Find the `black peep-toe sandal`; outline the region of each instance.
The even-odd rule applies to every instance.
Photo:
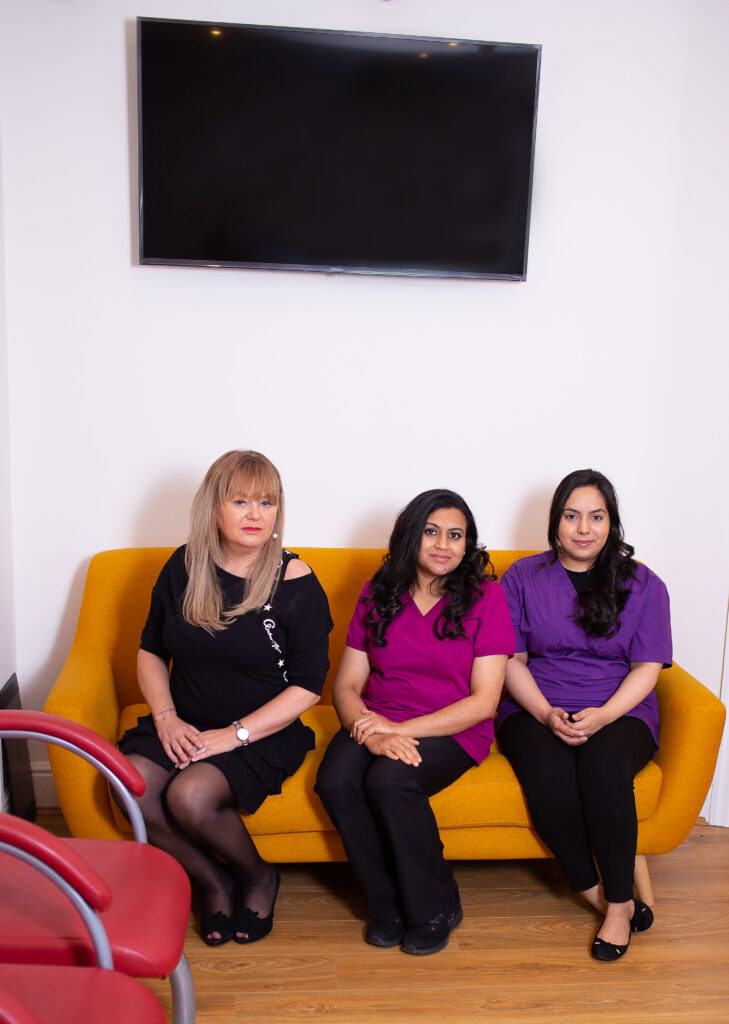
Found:
[[[219,911],[217,912],[203,914],[201,921],[201,933],[203,941],[210,946],[218,946],[230,941],[235,935],[235,919],[230,915]],[[213,937],[216,931],[219,937]]]
[[[275,878],[275,886],[273,900],[269,914],[263,918],[256,912],[246,906],[234,919],[234,930],[233,937],[234,941],[240,944],[247,944],[258,941],[268,935],[272,931],[275,906],[281,881],[281,876],[277,869],[273,867]]]

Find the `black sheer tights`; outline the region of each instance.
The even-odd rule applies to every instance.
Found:
[[[169,771],[136,753],[128,756],[146,780],[147,789],[139,801],[151,843],[171,854],[182,864],[192,881],[198,885],[203,894],[204,912],[232,914],[235,880],[240,885],[244,904],[264,918],[270,912],[275,890],[275,872],[260,856],[237,811],[234,797],[223,773],[214,765],[201,762]]]

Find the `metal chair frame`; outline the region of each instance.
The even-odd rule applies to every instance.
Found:
[[[102,773],[117,794],[133,827],[135,840],[142,843],[147,843],[146,827],[135,797],[143,793],[145,784],[142,777],[119,750],[102,737],[81,725],[48,713],[22,710],[0,710],[0,739],[30,739],[59,746],[81,757]],[[195,1007],[194,986],[188,961],[183,951],[177,965],[169,974],[173,1006],[173,1024],[195,1024]],[[89,908],[82,910],[77,892],[71,896],[71,889],[63,879],[53,877],[45,866],[22,857],[20,859],[33,864],[63,890],[80,912],[96,950],[95,935],[98,940],[101,953],[100,966],[106,966],[107,955],[103,951],[104,940],[108,943],[105,932],[102,940],[88,913]],[[17,849],[8,849],[4,843],[0,848],[19,857]],[[109,948],[108,959],[113,959]],[[120,773],[126,777],[126,782],[120,777]]]

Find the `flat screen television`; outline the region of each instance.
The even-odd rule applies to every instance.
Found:
[[[140,263],[522,280],[526,271],[541,46],[351,32],[140,18],[138,28]]]

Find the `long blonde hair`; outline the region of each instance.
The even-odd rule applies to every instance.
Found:
[[[233,450],[218,458],[209,469],[192,503],[190,533],[185,554],[188,581],[183,600],[182,610],[184,619],[192,625],[202,627],[211,633],[225,629],[236,617],[263,607],[277,584],[282,562],[282,539],[284,520],[284,497],[280,476],[274,465],[263,455],[255,451]],[[246,581],[242,603],[223,613],[223,597],[215,566],[221,565],[222,557],[217,521],[220,506],[234,495],[244,495],[255,500],[267,500],[277,506],[276,525],[272,535],[263,547]]]

